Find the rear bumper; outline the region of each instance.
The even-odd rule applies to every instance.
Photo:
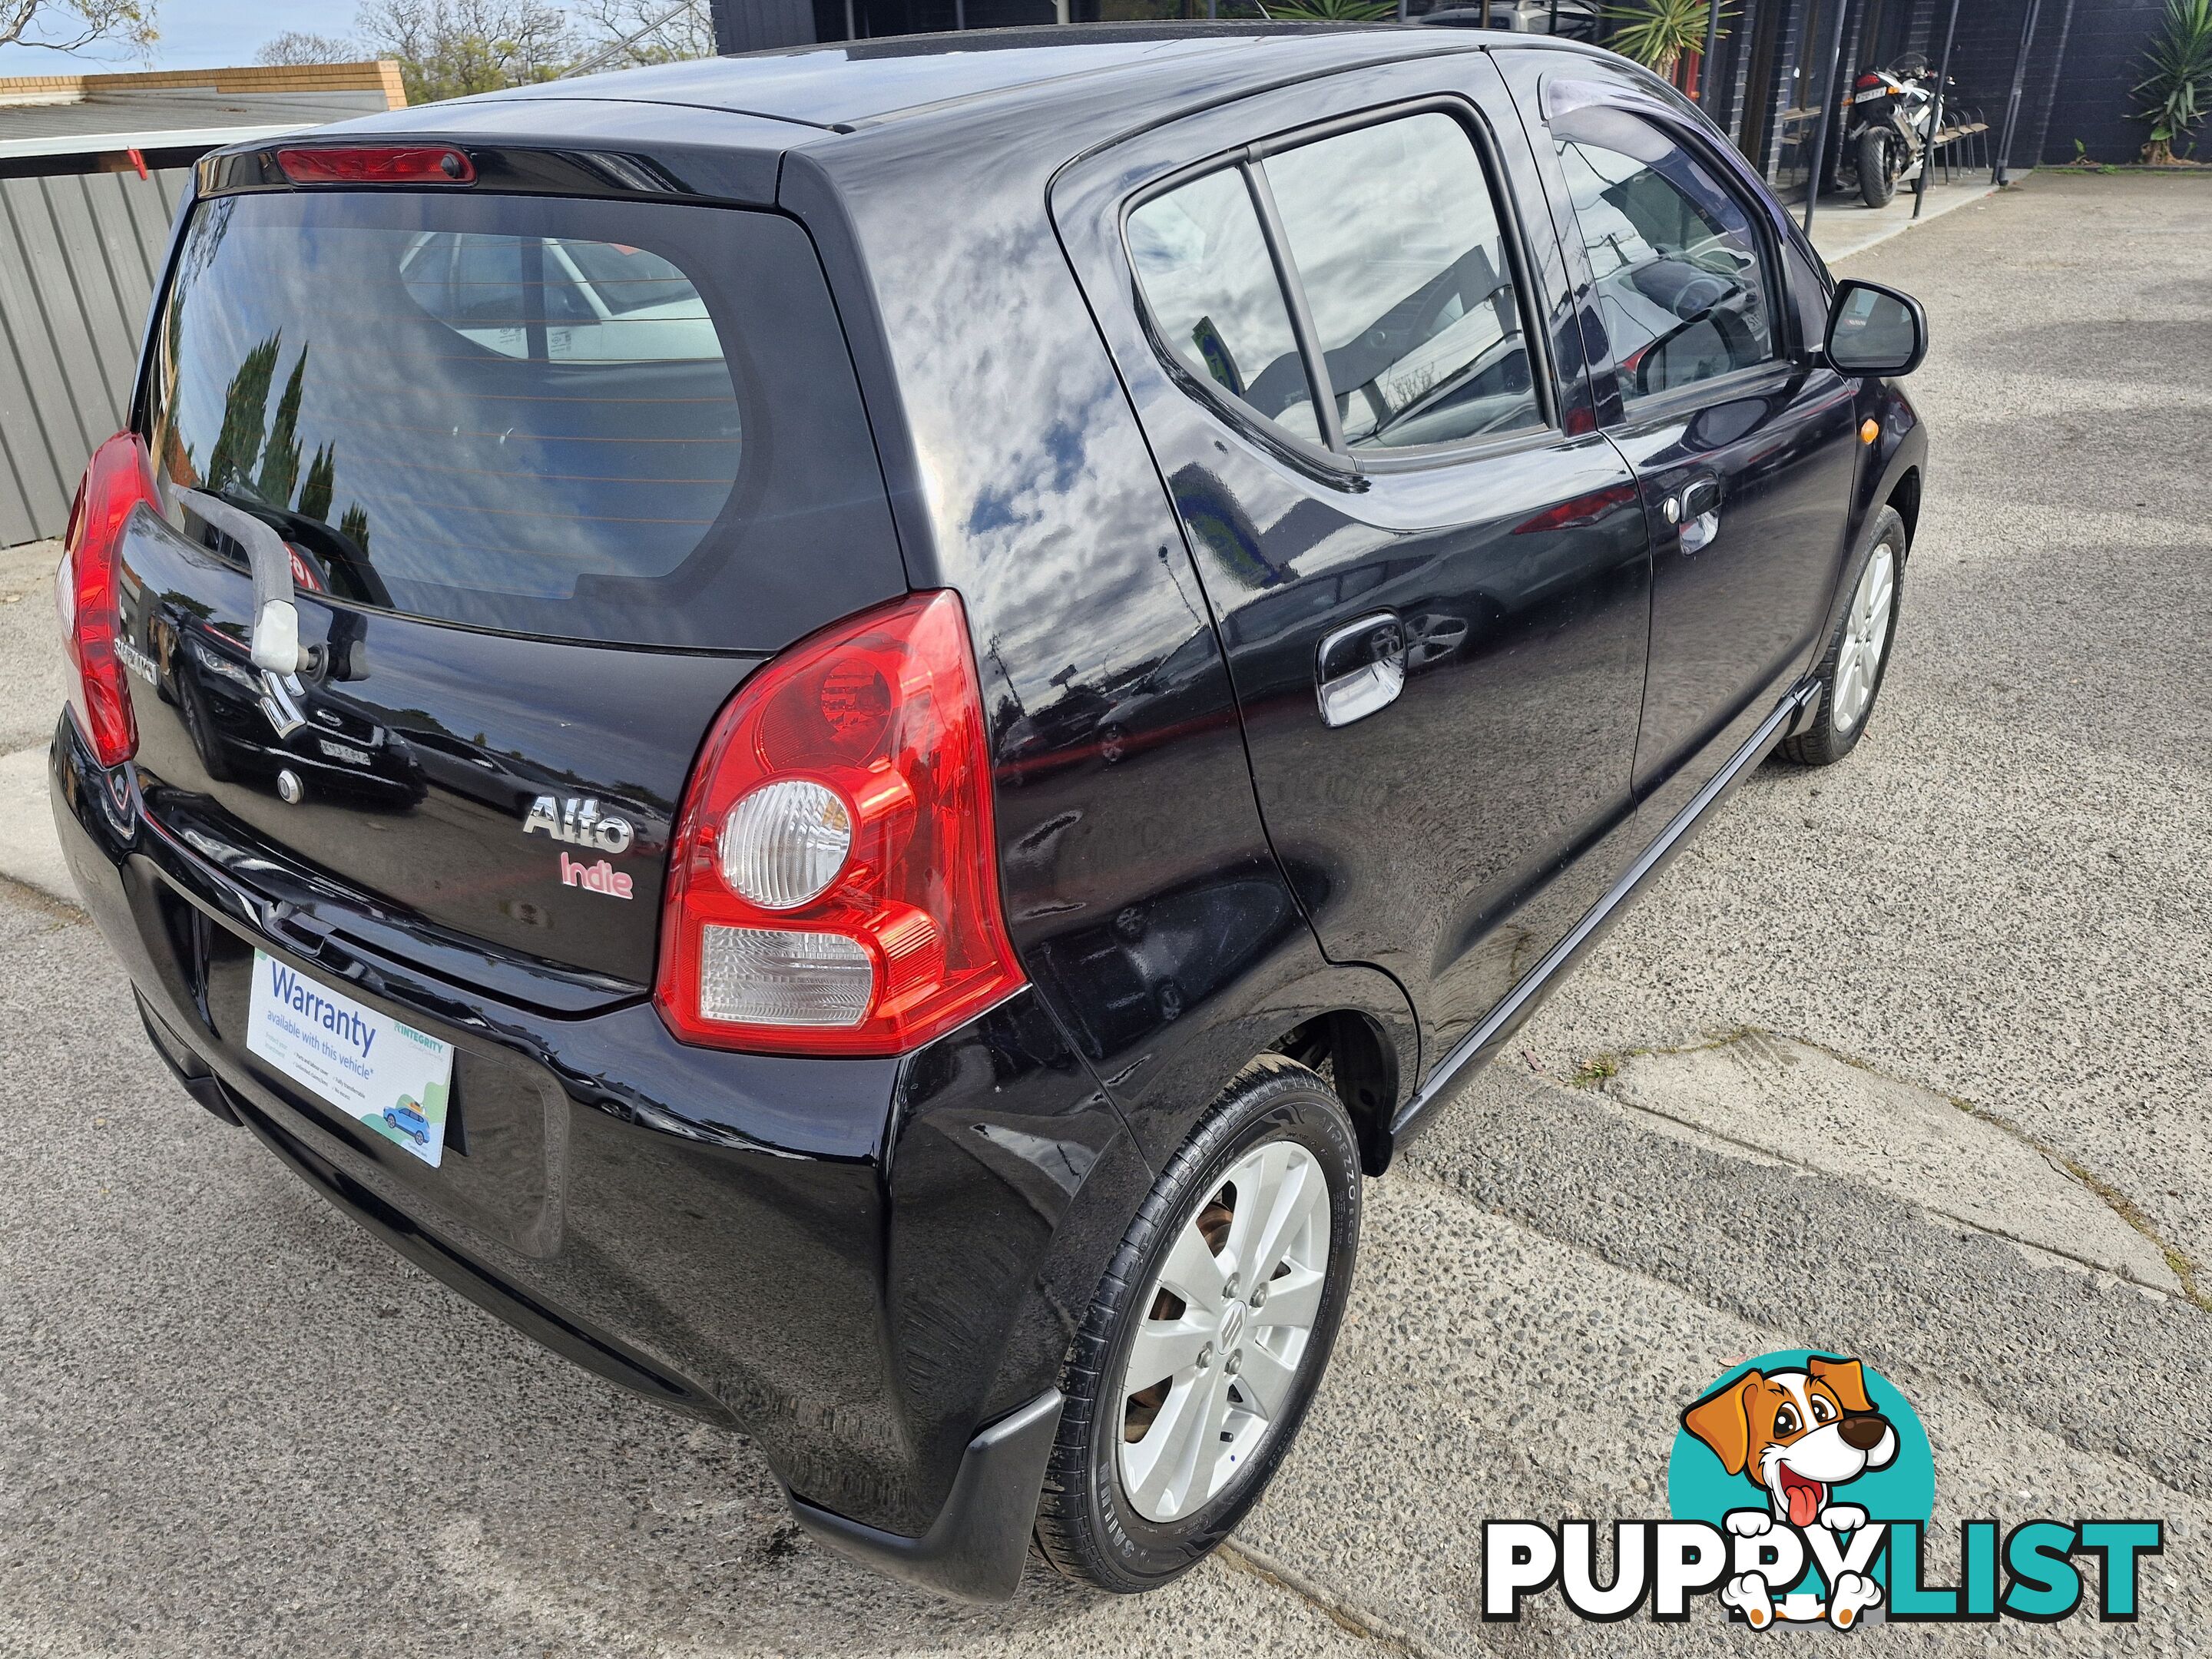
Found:
[[[564,1356],[630,1389],[748,1434],[792,1494],[796,1516],[824,1540],[915,1583],[973,1599],[1006,1595],[1019,1576],[1059,1407],[1054,1388],[1073,1326],[1151,1177],[1118,1116],[1036,999],[1026,991],[955,1035],[900,1060],[809,1060],[709,1052],[678,1045],[642,1000],[574,1018],[506,1003],[333,931],[295,933],[234,848],[197,831],[191,845],[149,817],[130,769],[101,770],[64,714],[52,750],[52,799],[66,855],[88,911],[131,974],[156,1047],[203,1106],[244,1125],[334,1204],[455,1289]],[[268,1069],[244,1049],[246,986],[256,948],[456,1046],[448,1158],[434,1171]]]

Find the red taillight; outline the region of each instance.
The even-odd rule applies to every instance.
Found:
[[[1857,89],[1863,90],[1884,85],[1882,78],[1880,75],[1869,72],[1863,74],[1857,77],[1855,85]]]
[[[722,710],[703,747],[672,842],[655,999],[664,1019],[681,1041],[735,1049],[826,1054],[893,1054],[921,1046],[988,1008],[1024,982],[1001,918],[984,711],[959,598],[940,590],[862,613],[799,644],[756,673]]]
[[[141,503],[156,506],[150,458],[143,441],[127,431],[106,441],[92,456],[73,504],[55,586],[64,647],[72,671],[68,696],[101,765],[112,768],[131,757],[137,745],[135,722],[117,647],[120,617],[117,584],[119,546],[130,513]]]
[[[294,185],[449,185],[471,183],[477,175],[471,161],[463,150],[446,146],[322,146],[280,149],[276,153],[277,164]]]

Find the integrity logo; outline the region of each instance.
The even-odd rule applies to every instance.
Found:
[[[1621,1620],[1644,1608],[1662,1623],[1687,1620],[1692,1597],[1710,1594],[1752,1629],[1819,1622],[1843,1631],[1867,1622],[2056,1621],[2075,1613],[2091,1596],[2082,1563],[2094,1559],[2097,1616],[2109,1622],[2136,1619],[2139,1558],[2162,1553],[2162,1524],[2148,1520],[2024,1521],[2005,1532],[1994,1518],[1962,1524],[1958,1584],[1930,1586],[1922,1550],[1934,1500],[1933,1452],[1916,1413],[1899,1391],[1861,1361],[1802,1350],[1766,1354],[1732,1369],[1683,1411],[1668,1468],[1669,1520],[1614,1522],[1609,1582],[1601,1583],[1595,1522],[1493,1521],[1484,1524],[1484,1619],[1517,1621],[1527,1598],[1556,1589],[1570,1610],[1588,1620]]]

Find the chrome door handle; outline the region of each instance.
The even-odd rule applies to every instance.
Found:
[[[1662,512],[1669,523],[1678,526],[1681,551],[1686,556],[1694,555],[1711,544],[1717,533],[1721,494],[1718,479],[1705,477],[1685,487],[1678,495],[1669,495],[1662,503]]]
[[[1405,629],[1395,613],[1382,610],[1331,631],[1321,642],[1316,653],[1317,701],[1323,724],[1331,727],[1344,726],[1379,711],[1396,699],[1403,688],[1406,669]]]

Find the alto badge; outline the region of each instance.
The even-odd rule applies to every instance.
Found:
[[[524,834],[542,830],[554,841],[620,856],[630,848],[635,836],[634,828],[627,820],[617,816],[603,814],[596,798],[560,798],[543,794],[534,799],[525,816]]]

